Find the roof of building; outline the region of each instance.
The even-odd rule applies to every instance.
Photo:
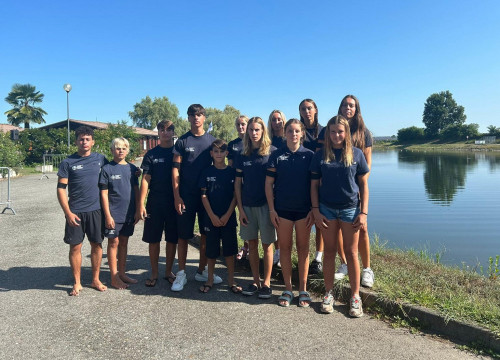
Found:
[[[22,131],[25,129],[20,127],[19,127],[9,124],[0,124],[0,132],[5,132],[3,133],[10,132],[12,130],[17,130]]]
[[[110,124],[96,121],[88,121],[72,119],[69,119],[70,123],[80,125],[84,125],[92,127],[96,129],[107,129]],[[158,135],[157,131],[138,127],[134,127],[130,126],[140,135],[147,136],[152,136],[157,137]],[[67,119],[62,121],[58,122],[40,127],[42,129],[46,129],[63,127],[67,127]]]

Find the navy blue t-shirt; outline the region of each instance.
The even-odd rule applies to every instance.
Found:
[[[101,189],[107,189],[108,193],[109,207],[111,215],[116,223],[124,223],[133,221],[136,208],[134,187],[138,185],[138,179],[135,174],[138,169],[135,165],[129,163],[125,164],[119,164],[112,160],[111,162],[103,166],[100,176],[99,181]]]
[[[310,173],[309,169],[314,152],[302,146],[294,153],[285,145],[285,146],[273,152],[269,158],[268,167],[276,169],[276,175],[274,185],[275,208],[279,210],[286,211],[307,212],[311,209],[310,190]]]
[[[318,143],[319,135],[324,127],[322,126],[318,123],[318,125],[317,134],[315,128],[310,129],[306,128],[305,129],[305,137],[303,141],[303,146],[308,149],[314,152],[316,152],[316,148],[321,148],[322,144]]]
[[[82,158],[77,152],[65,159],[60,163],[57,175],[62,178],[68,178],[68,201],[71,212],[76,213],[80,213],[93,211],[101,209],[98,184],[101,167],[108,162],[102,154],[96,153],[92,153],[88,156]]]
[[[243,148],[243,141],[242,139],[238,137],[228,143],[228,154],[227,159],[233,161],[232,166],[234,169],[236,165],[236,159],[237,157],[241,152]]]
[[[335,159],[329,163],[325,163],[323,151],[316,152],[311,162],[310,171],[317,174],[321,177],[321,183],[319,189],[319,202],[333,209],[344,209],[357,207],[359,202],[359,188],[355,180],[357,176],[365,174],[369,172],[365,157],[360,149],[353,147],[353,162],[351,166],[346,168],[341,158],[342,154],[342,149],[334,149]]]
[[[189,131],[180,137],[175,143],[173,153],[182,157],[182,161],[180,171],[179,188],[181,197],[190,196],[199,196],[199,191],[198,182],[201,172],[206,168],[212,164],[212,159],[210,155],[210,150],[211,144],[217,139],[207,132],[200,136],[195,136]]]
[[[224,169],[218,169],[213,165],[203,170],[199,180],[199,185],[200,189],[206,189],[206,194],[212,210],[217,217],[222,217],[228,210],[234,196],[234,191],[235,169],[228,166]],[[237,226],[235,213],[234,210],[226,226]],[[210,221],[209,216],[205,217]]]
[[[265,205],[267,201],[265,194],[265,182],[267,166],[270,155],[262,156],[258,154],[258,149],[255,149],[250,156],[247,156],[242,153],[238,158],[236,169],[242,171],[242,188],[241,192],[242,202],[243,206],[256,207]],[[270,154],[277,149],[273,146],[271,146]]]
[[[141,166],[145,173],[151,176],[149,187],[148,202],[153,201],[156,203],[165,202],[169,202],[173,203],[172,172],[173,146],[168,148],[164,148],[159,145],[148,151],[144,157]]]
[[[273,136],[272,139],[272,145],[278,149],[279,149],[285,145],[286,145],[286,139],[280,136]]]

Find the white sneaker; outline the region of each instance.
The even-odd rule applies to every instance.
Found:
[[[374,283],[374,274],[371,268],[364,268],[362,271],[361,281],[361,285],[367,287],[372,288]]]
[[[341,264],[338,268],[335,274],[335,278],[334,276],[335,281],[337,281],[342,280],[347,274],[348,276],[348,269],[347,264]]]
[[[184,271],[185,270],[181,270],[177,272],[175,281],[174,282],[171,287],[171,290],[174,291],[179,292],[177,291],[182,291],[184,286],[187,282],[187,277]]]
[[[274,255],[273,256],[273,265],[277,265],[279,263],[280,259],[280,253],[279,251],[275,251]]]
[[[359,317],[363,316],[362,303],[361,298],[358,296],[354,297],[354,295],[350,300],[350,306],[349,315],[352,317],[360,318]]]
[[[205,267],[205,269],[200,275],[197,271],[195,275],[195,280],[201,282],[207,282],[208,280],[208,271]],[[219,276],[214,273],[213,276],[213,283],[215,284],[219,284],[223,282],[223,281]]]

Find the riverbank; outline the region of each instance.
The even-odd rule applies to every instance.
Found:
[[[478,145],[473,142],[475,141],[467,141],[445,142],[437,140],[423,143],[400,143],[396,141],[380,141],[374,143],[374,149],[401,149],[420,151],[500,151],[500,144],[490,144]]]

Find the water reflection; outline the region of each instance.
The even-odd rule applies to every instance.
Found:
[[[478,157],[485,157],[484,153],[478,154],[448,153],[432,153],[422,152],[402,151],[398,153],[398,159],[400,163],[420,164],[424,164],[424,171],[423,178],[428,199],[438,204],[445,206],[449,206],[453,200],[458,191],[465,188],[467,171],[472,171],[477,165],[478,161]]]

